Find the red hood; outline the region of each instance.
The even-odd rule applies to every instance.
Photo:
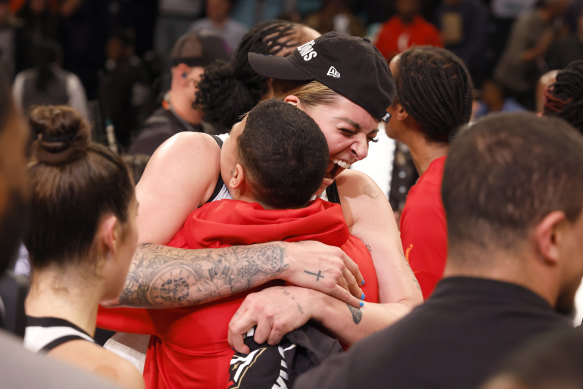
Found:
[[[233,200],[224,200],[208,203],[192,212],[185,222],[184,226],[168,244],[175,247],[204,248],[222,247],[232,245],[242,245],[272,241],[286,241],[315,240],[329,245],[340,246],[348,239],[349,232],[339,205],[317,199],[308,206],[300,209],[272,210],[266,210],[260,204]]]

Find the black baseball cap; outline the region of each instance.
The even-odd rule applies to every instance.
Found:
[[[223,38],[217,35],[206,33],[191,32],[181,36],[174,45],[170,54],[170,63],[171,67],[183,63],[189,66],[206,66],[213,62],[217,59],[227,61],[230,59],[231,52],[228,45]]]
[[[396,94],[395,83],[386,60],[377,48],[367,39],[333,32],[329,32],[299,47],[286,57],[249,53],[248,57],[250,65],[257,73],[270,78],[286,80],[309,81],[314,80],[321,83],[365,109],[375,118],[386,122],[391,117],[386,111]]]

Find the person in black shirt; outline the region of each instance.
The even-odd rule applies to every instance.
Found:
[[[442,193],[448,228],[448,255],[444,279],[439,282],[432,296],[399,322],[357,343],[344,355],[330,358],[322,365],[299,377],[294,387],[306,389],[313,388],[477,388],[502,359],[536,335],[569,326],[568,315],[574,308],[574,296],[583,275],[583,218],[581,214],[583,201],[583,138],[566,122],[553,118],[539,118],[530,113],[508,113],[486,117],[460,133],[452,143],[444,170]]]

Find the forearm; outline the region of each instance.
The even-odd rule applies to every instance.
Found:
[[[224,248],[188,250],[152,244],[140,244],[134,257],[123,289],[119,297],[119,305],[159,308],[186,306],[212,301],[247,290],[276,278],[288,267],[284,257],[285,245],[279,241],[264,244],[228,247]]]
[[[319,295],[314,299],[317,301],[312,319],[322,324],[335,337],[344,345],[350,345],[359,340],[394,323],[410,312],[411,308],[408,304],[396,303],[390,303],[386,304],[365,302],[363,308],[355,308],[329,296],[313,291]]]

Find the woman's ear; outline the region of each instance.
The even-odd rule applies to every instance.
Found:
[[[409,115],[404,106],[399,103],[398,101],[393,101],[395,116],[397,120],[402,121],[403,121],[409,117]]]
[[[119,223],[117,217],[112,214],[110,214],[103,219],[99,226],[99,234],[100,244],[104,252],[114,254],[116,250],[119,232],[117,227]]]
[[[301,104],[300,100],[297,96],[293,95],[289,95],[285,97],[283,101],[287,103],[289,103],[299,108],[300,103]]]

